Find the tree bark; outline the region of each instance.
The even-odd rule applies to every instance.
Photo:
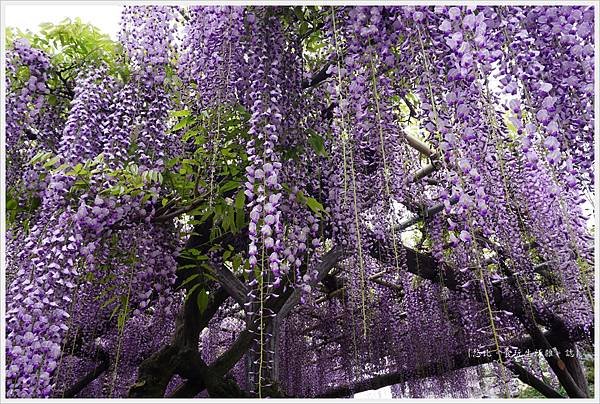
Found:
[[[405,371],[393,372],[382,375],[377,375],[367,379],[346,385],[334,387],[316,396],[318,398],[331,398],[348,397],[360,392],[384,387],[395,384],[402,383],[411,378],[431,377],[449,369],[448,364],[452,370],[490,363],[494,361],[498,361],[500,357],[497,352],[495,346],[490,346],[483,352],[489,352],[490,354],[477,357],[465,352],[453,355],[442,363],[435,362],[426,364],[421,366],[414,371],[412,375],[407,376]],[[524,355],[527,353],[538,349],[535,341],[531,338],[525,338],[512,341],[507,345],[516,348],[516,355]],[[552,341],[555,344],[559,343],[556,335],[548,331],[545,335],[548,341]],[[503,357],[505,363],[508,359]]]
[[[542,394],[548,398],[565,398],[550,386],[525,369],[516,362],[508,363],[507,367],[524,383],[532,387]]]
[[[508,298],[499,286],[495,286],[492,294],[494,301],[499,308],[508,310],[517,316],[536,344],[536,349],[549,350],[551,346],[537,325],[540,322],[551,329],[560,340],[554,346],[563,347],[570,342],[564,321],[557,315],[547,310],[543,313],[531,306],[520,293],[512,293]],[[460,291],[456,275],[453,269],[445,266],[439,267],[433,257],[422,254],[405,247],[406,255],[407,271],[438,284],[443,279],[443,285],[451,290]],[[581,388],[575,381],[573,376],[564,361],[556,355],[544,356],[569,396],[575,398],[585,398],[589,396],[585,388]],[[372,247],[370,252],[371,256],[384,262],[394,262],[389,248],[380,243],[375,243]],[[575,357],[570,359],[571,367],[576,375],[581,367],[578,359]],[[504,266],[504,272],[508,271],[509,281],[516,283],[516,277]],[[476,300],[483,301],[483,295],[473,292],[473,296]],[[583,383],[580,369],[579,374],[580,383]],[[515,284],[513,289],[520,290]]]
[[[107,353],[102,350],[98,350],[98,356],[100,363],[95,368],[78,381],[72,386],[64,392],[63,397],[66,398],[73,398],[92,382],[105,372],[109,368],[110,364],[110,359]]]
[[[185,303],[177,318],[175,334],[172,343],[166,346],[142,362],[139,368],[136,383],[129,389],[129,397],[163,397],[169,382],[175,374],[186,376],[201,374],[204,372],[198,369],[203,363],[198,353],[198,342],[199,334],[208,323],[228,296],[222,288],[214,292],[204,313],[200,315],[196,302],[197,290],[192,294]]]
[[[561,359],[566,365],[569,372],[572,376],[575,382],[588,398],[590,395],[587,378],[585,375],[583,367],[578,356],[578,350],[576,346],[573,342],[569,341],[559,347],[559,354]]]
[[[232,345],[210,367],[203,364],[190,366],[189,358],[196,356],[198,336],[224,300],[231,294],[237,296],[235,301],[241,302],[242,288],[222,275],[220,281],[228,284],[227,288],[221,287],[222,299],[217,299],[202,317],[198,314],[194,297],[189,297],[193,304],[192,312],[184,315],[181,328],[176,334],[173,344],[166,347],[141,366],[139,380],[145,384],[132,386],[131,395],[136,397],[145,396],[162,397],[167,383],[176,372],[188,380],[177,388],[172,397],[194,397],[204,389],[208,389],[211,396],[228,391],[237,394],[247,394],[235,388],[226,379],[228,371],[239,361],[257,338],[252,325],[240,333]],[[451,290],[465,293],[460,287],[456,274],[452,268],[437,265],[436,261],[430,256],[405,248],[407,268],[409,272],[436,283],[443,281],[443,285]],[[551,328],[545,335],[537,327],[528,329],[532,337],[519,346],[538,350],[567,343],[561,320],[552,313],[534,314],[536,318],[545,319],[545,325]],[[263,321],[263,326],[278,326],[298,303],[300,299],[300,290],[287,287],[284,292],[283,285],[274,293],[280,297],[270,297],[265,306],[276,314],[274,324],[270,325],[273,320],[270,316]],[[377,388],[403,381],[406,375],[400,372],[386,375],[378,375],[371,379],[346,386],[340,386],[323,393],[322,397],[335,397],[344,396],[368,389]],[[576,371],[577,360],[571,361],[569,368],[561,358],[547,358],[553,370],[571,397],[587,397],[585,390],[580,386],[581,380],[576,382],[571,374]],[[319,275],[314,283],[322,281],[332,268],[343,256],[342,248],[336,247],[323,256],[322,263],[317,267]],[[474,358],[463,355],[454,355],[451,360],[456,368],[476,365],[494,360],[493,355],[488,359]],[[393,262],[393,255],[386,246],[380,243],[374,243],[369,250],[371,256],[384,262]],[[508,299],[502,299],[502,292],[496,290],[497,304],[514,312],[519,312],[519,308],[514,308],[515,302]],[[425,364],[418,374],[426,374],[440,368],[440,364]],[[187,334],[184,343],[178,340],[178,334]],[[156,375],[165,374],[164,378],[153,379],[149,373]],[[475,298],[481,301],[484,297],[475,293]],[[155,387],[145,386],[150,381]]]
[[[223,378],[226,374],[242,357],[247,351],[256,338],[255,330],[251,328],[242,331],[229,349],[220,356],[210,367],[210,371],[214,373],[216,377]],[[300,300],[300,290],[296,289],[292,289],[284,283],[274,293],[280,297],[266,300],[266,308],[277,314],[281,313],[288,314],[291,310]],[[313,280],[312,286],[320,282],[343,256],[343,250],[339,247],[334,247],[324,255],[316,269],[317,273],[317,279]],[[202,391],[205,387],[205,382],[200,379],[189,379],[177,388],[176,397],[193,397]],[[272,320],[272,317],[267,317],[263,322],[263,326],[268,327]]]

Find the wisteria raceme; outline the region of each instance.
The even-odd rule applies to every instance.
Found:
[[[6,94],[7,195],[6,390],[10,398],[77,397],[350,397],[359,392],[391,385],[393,398],[508,396],[521,394],[520,379],[547,397],[590,397],[580,351],[594,351],[594,262],[590,194],[594,186],[594,6],[190,6],[136,5],[124,7],[114,60],[70,66],[77,73],[65,79],[64,55],[33,34],[8,43]]]
[[[47,55],[42,51],[31,47],[30,43],[25,38],[15,41],[12,50],[7,53],[8,69],[6,77],[8,90],[10,95],[7,99],[7,117],[6,130],[7,158],[11,163],[7,172],[7,186],[16,186],[21,168],[25,168],[24,163],[33,156],[30,149],[23,147],[30,139],[35,137],[35,128],[32,124],[36,121],[45,102],[44,94],[47,92],[46,73],[50,65]],[[25,82],[19,83],[18,68],[25,68],[29,74]]]
[[[593,182],[592,162],[594,157],[593,142],[594,122],[588,118],[592,116],[593,82],[593,61],[594,53],[593,44],[592,13],[584,8],[574,7],[570,8],[534,8],[530,10],[517,10],[518,15],[525,19],[524,27],[515,27],[510,22],[506,40],[511,42],[511,48],[517,60],[531,62],[526,69],[519,70],[523,63],[514,63],[511,74],[522,81],[519,89],[523,94],[526,104],[544,129],[540,134],[545,137],[544,145],[548,153],[547,160],[554,165],[562,163],[558,153],[562,151],[571,158],[577,169],[580,178],[586,183]],[[555,46],[559,42],[560,47]],[[519,85],[513,82],[513,86]]]
[[[238,80],[244,77],[242,72],[235,68],[237,64],[244,63],[243,54],[244,48],[241,39],[245,32],[244,21],[244,11],[242,7],[206,7],[196,6],[190,8],[190,17],[185,29],[185,41],[179,63],[179,71],[182,77],[191,84],[195,84],[195,101],[203,108],[212,107],[217,101],[224,104],[228,101],[235,101],[234,85]]]
[[[97,286],[91,280],[108,281],[102,271],[108,261],[119,271],[116,256],[107,256],[104,263],[102,249],[115,249],[110,227],[129,218],[137,219],[139,212],[144,210],[139,198],[132,200],[127,196],[120,198],[99,196],[106,178],[93,178],[89,193],[79,194],[79,200],[75,206],[69,204],[67,195],[74,191],[75,174],[50,173],[47,188],[42,195],[41,213],[35,226],[26,237],[27,250],[21,250],[16,258],[25,259],[26,264],[19,269],[8,293],[17,303],[24,288],[32,292],[24,305],[10,303],[8,311],[8,356],[14,358],[8,375],[10,396],[48,396],[51,392],[51,374],[60,375],[66,332],[71,331],[70,339],[102,327],[116,304],[98,304]],[[175,261],[173,256],[176,246],[169,246],[169,236],[164,229],[148,229],[134,239],[134,254],[128,258],[129,265],[120,265],[124,281],[120,286],[123,294],[128,296],[125,304],[118,305],[128,317],[130,308],[137,313],[147,307],[149,295],[158,293],[161,307],[154,317],[166,311],[168,317],[172,299],[169,292],[173,279]],[[104,134],[113,133],[117,128],[111,125],[116,121],[107,114],[109,110],[107,92],[113,86],[103,70],[81,79],[75,92],[75,98],[59,150],[64,162],[73,166],[98,156],[103,149]],[[88,312],[71,312],[78,305],[83,308],[90,307],[96,311],[94,321],[90,321]],[[137,287],[141,296],[130,296],[132,283]],[[139,260],[142,265],[137,271],[132,266]],[[164,243],[166,250],[162,255],[160,243]],[[88,272],[86,278],[81,272],[84,266]],[[127,274],[136,272],[135,280]],[[93,300],[84,304],[87,295]],[[113,279],[112,290],[118,291]]]
[[[283,47],[283,39],[277,31],[279,29],[275,21],[257,22],[255,14],[249,14],[247,19],[255,31],[256,48],[251,50],[249,64],[256,67],[250,79],[252,83],[249,96],[250,110],[252,114],[249,133],[251,138],[246,145],[250,163],[246,170],[247,174],[246,193],[251,206],[249,231],[250,239],[249,254],[250,269],[256,267],[259,258],[263,263],[268,254],[269,265],[276,281],[280,276],[279,259],[278,255],[282,248],[280,214],[278,207],[281,199],[280,186],[278,177],[281,164],[275,154],[275,148],[279,140],[282,116],[279,110],[279,102],[282,90],[277,83],[273,83],[264,77],[277,77],[281,66],[278,59]],[[266,38],[276,41],[267,48]],[[263,248],[260,258],[257,248],[260,242]],[[266,61],[271,58],[268,72]]]

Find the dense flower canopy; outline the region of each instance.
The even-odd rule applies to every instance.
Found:
[[[6,174],[7,192],[6,389],[8,397],[278,397],[346,397],[360,391],[391,385],[394,396],[469,396],[480,365],[490,363],[501,395],[509,394],[515,376],[547,396],[586,397],[590,395],[577,352],[593,341],[594,313],[593,233],[588,200],[594,187],[594,10],[592,6],[508,7],[501,6],[283,7],[128,6],[124,8],[118,45],[104,41],[96,48],[55,46],[26,36],[12,38],[6,53]]]

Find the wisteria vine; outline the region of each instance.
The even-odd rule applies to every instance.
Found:
[[[7,232],[6,389],[8,397],[240,396],[255,397],[344,397],[391,384],[394,397],[463,396],[482,394],[481,372],[495,373],[497,395],[512,395],[517,377],[547,396],[587,397],[590,393],[576,352],[591,345],[594,324],[593,231],[590,225],[594,179],[594,9],[590,6],[469,6],[277,7],[125,6],[114,62],[81,67],[69,82],[51,50],[25,38],[15,38],[6,53],[6,175],[9,227]],[[471,353],[483,348],[490,354],[483,359]]]

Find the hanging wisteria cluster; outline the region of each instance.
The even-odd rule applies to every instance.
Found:
[[[53,103],[53,57],[19,37],[7,49],[6,101],[7,189],[13,211],[7,232],[6,385],[7,397],[349,397],[361,391],[392,385],[394,397],[467,397],[493,390],[502,397],[516,394],[516,377],[548,397],[588,397],[590,393],[578,353],[591,345],[594,326],[593,234],[589,216],[594,178],[594,10],[592,6],[279,7],[127,6],[122,13],[119,63],[126,75],[103,63],[78,71],[68,103]],[[494,375],[494,386],[482,381],[484,373]]]

